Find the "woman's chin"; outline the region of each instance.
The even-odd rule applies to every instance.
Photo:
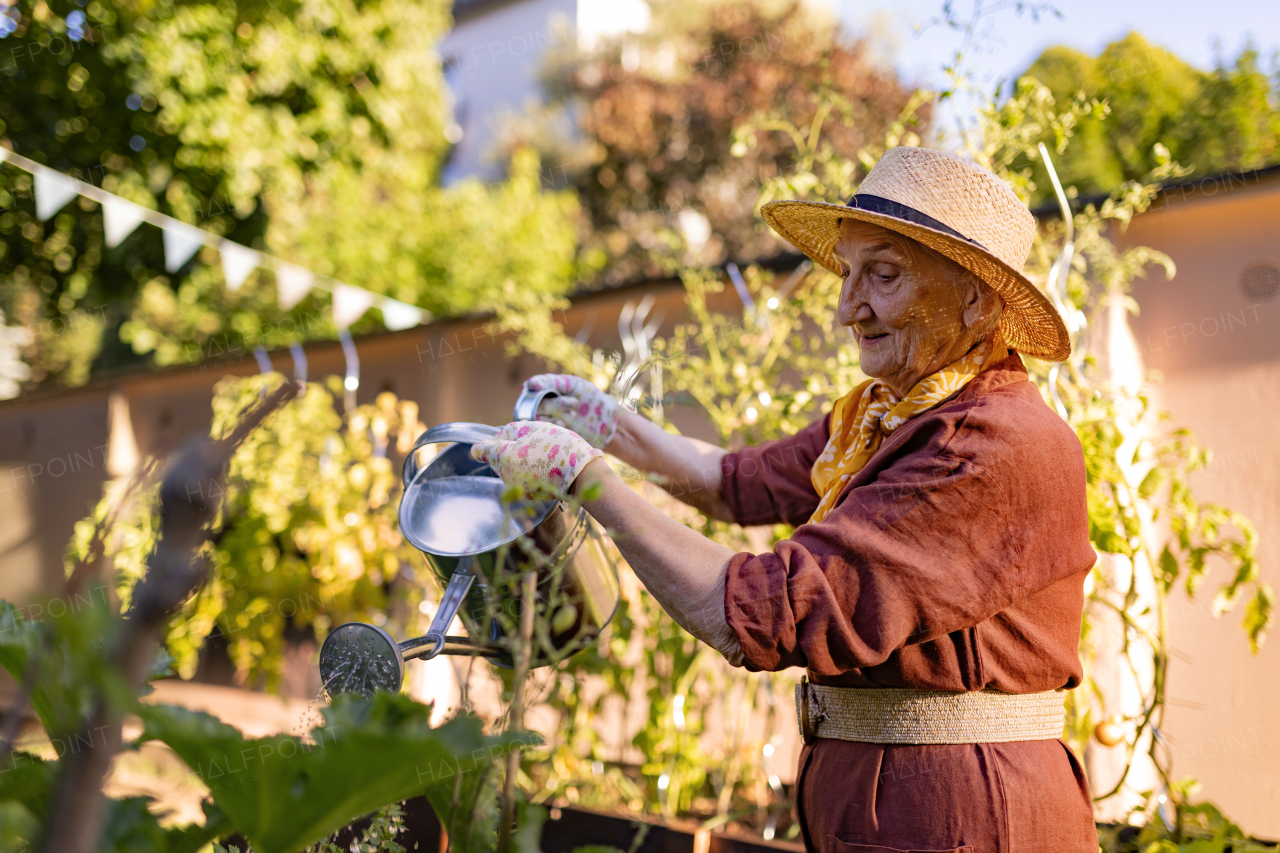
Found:
[[[859,368],[866,375],[873,378],[881,378],[894,374],[896,365],[891,353],[880,351],[875,345],[867,346],[860,344]]]

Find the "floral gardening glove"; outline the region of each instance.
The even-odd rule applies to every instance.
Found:
[[[552,390],[561,396],[545,398],[540,404],[537,413],[538,419],[555,423],[574,431],[594,447],[602,449],[608,445],[617,428],[618,406],[614,399],[587,380],[572,375],[540,374],[525,381],[525,388],[533,391]]]
[[[533,499],[562,498],[587,463],[604,454],[573,431],[546,422],[518,421],[503,426],[494,438],[474,444],[471,449],[472,459],[490,464],[507,486],[519,489],[522,497]]]

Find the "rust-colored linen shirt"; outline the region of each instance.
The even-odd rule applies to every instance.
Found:
[[[949,400],[893,431],[865,468],[850,480],[838,503],[820,524],[806,523],[819,500],[810,480],[810,468],[830,437],[827,416],[789,438],[729,454],[723,458],[724,497],[741,525],[790,522],[797,530],[770,553],[734,555],[729,564],[725,595],[726,616],[753,671],[805,667],[814,683],[851,687],[903,687],[950,691],[998,690],[1022,694],[1077,686],[1083,674],[1077,653],[1085,578],[1096,558],[1088,538],[1083,451],[1073,431],[1045,403],[1014,352]],[[1084,770],[1060,740],[968,745],[879,745],[821,739],[802,751],[797,779],[797,812],[808,848],[843,853],[901,851],[1097,851],[1097,842]]]

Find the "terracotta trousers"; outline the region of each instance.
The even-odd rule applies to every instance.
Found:
[[[1009,853],[1097,853],[1098,846],[1088,786],[1083,769],[1070,749],[1061,740],[963,745],[877,745],[821,739],[803,750],[799,759],[797,809],[806,848],[824,853]]]

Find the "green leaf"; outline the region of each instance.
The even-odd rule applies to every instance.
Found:
[[[223,810],[215,803],[206,800],[201,804],[206,818],[203,824],[194,824],[166,829],[166,848],[169,853],[197,853],[210,842],[219,837],[229,834],[234,831],[234,826]]]
[[[216,837],[232,832],[232,826],[218,807],[206,801],[204,807],[206,819],[203,824],[164,828],[150,809],[151,797],[128,797],[121,799],[108,799],[98,853],[196,853]],[[37,841],[59,768],[59,762],[44,760],[27,752],[15,752],[9,757],[6,770],[0,774],[0,793],[5,798],[0,804],[0,851],[31,849]],[[28,842],[28,846],[13,843],[15,838]]]
[[[499,816],[499,808],[496,796],[496,787],[489,779],[495,765],[475,767],[444,762],[434,769],[436,773],[428,780],[423,779],[426,786],[423,792],[448,832],[452,849],[457,853],[487,853],[495,848]]]
[[[1159,559],[1159,566],[1162,578],[1166,587],[1170,587],[1176,580],[1179,574],[1180,568],[1177,560],[1167,544],[1162,550]]]
[[[0,801],[0,851],[18,851],[29,850],[37,839],[40,828],[39,819],[22,803],[12,800]]]
[[[549,811],[546,807],[525,802],[519,802],[517,806],[517,828],[513,834],[512,838],[516,853],[541,853],[541,834],[543,826],[549,815]]]
[[[0,787],[4,800],[18,802],[34,814],[43,815],[47,806],[49,794],[56,776],[58,765],[57,761],[46,761],[31,753],[20,751],[13,751],[6,761],[6,767],[0,774]]]
[[[43,613],[61,612],[59,616],[47,616],[42,620],[25,619],[21,610],[0,600],[0,663],[18,683],[25,683],[30,666],[35,668],[34,686],[30,693],[30,702],[50,738],[65,738],[78,729],[88,713],[95,695],[102,695],[123,706],[132,702],[132,695],[114,667],[104,658],[105,640],[112,616],[106,602],[88,601],[81,607],[79,598],[60,598],[29,606],[28,613],[38,606]],[[59,612],[53,605],[54,601],[62,604]]]
[[[108,810],[98,848],[99,853],[168,853],[168,835],[148,809],[151,797],[128,797],[112,801]]]
[[[250,740],[210,715],[164,705],[142,707],[145,740],[160,740],[173,749],[204,781],[216,802],[257,853],[293,853],[381,806],[417,795],[439,778],[443,769],[477,778],[506,750],[534,739],[527,735],[484,736],[478,718],[459,717],[434,730],[429,723],[431,709],[401,695],[380,694],[371,701],[343,695],[324,711],[325,725],[313,731],[314,745],[287,734]]]
[[[1273,607],[1274,601],[1272,588],[1267,584],[1259,583],[1253,596],[1246,605],[1245,614],[1242,625],[1248,637],[1252,653],[1256,655],[1273,621]]]
[[[1138,489],[1139,495],[1143,498],[1150,498],[1159,488],[1164,479],[1164,472],[1157,466],[1151,469],[1141,482]]]

